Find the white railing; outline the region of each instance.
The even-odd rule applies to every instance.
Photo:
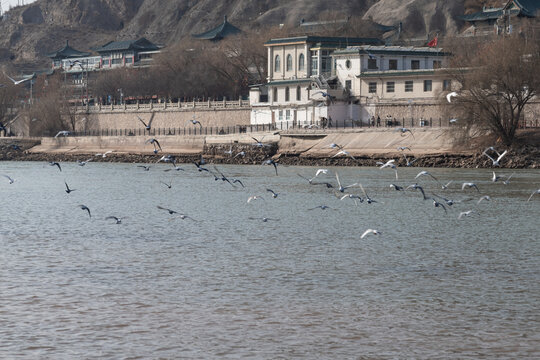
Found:
[[[104,112],[117,111],[119,112],[130,111],[137,112],[135,111],[162,110],[171,110],[171,111],[179,109],[187,110],[192,109],[214,109],[237,108],[247,109],[251,107],[248,100],[239,99],[234,101],[210,101],[170,102],[157,102],[129,104],[106,104],[88,105],[80,106],[82,105],[73,106],[73,110],[76,112]]]

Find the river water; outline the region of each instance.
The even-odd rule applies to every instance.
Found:
[[[315,179],[336,184],[335,171],[344,185],[359,181],[375,203],[356,203],[351,199],[340,200],[327,186],[312,185],[297,175],[314,176],[316,167],[278,167],[279,177],[271,166],[218,166],[225,175],[243,181],[245,188],[230,185],[189,164],[181,165],[186,171],[163,172],[171,165],[155,164],[147,171],[133,164],[90,163],[83,167],[73,163],[62,163],[62,172],[46,163],[0,162],[0,173],[16,179],[12,185],[2,176],[0,220],[0,358],[185,358],[208,359],[239,358],[281,359],[420,358],[540,358],[540,243],[539,236],[540,194],[527,201],[533,190],[540,188],[540,170],[517,170],[508,185],[491,182],[491,170],[427,169],[442,183],[453,180],[446,191],[427,175],[414,179],[420,168],[399,168],[399,181],[392,170],[372,168],[329,168],[329,174]],[[461,202],[445,210],[411,190],[396,192],[388,184],[408,185],[417,182],[431,193]],[[181,219],[156,206],[172,209],[198,220]],[[475,181],[481,193],[472,189],[460,190],[464,181]],[[380,230],[381,235],[360,236],[368,228]],[[458,220],[459,212],[473,209],[472,216]],[[356,186],[346,192],[365,196]],[[491,201],[477,202],[481,195],[490,195]],[[76,190],[67,195],[64,181]],[[92,217],[78,206],[82,203],[90,209]],[[119,225],[106,216],[122,217]],[[272,199],[267,187],[280,194]],[[246,202],[251,195],[265,198]],[[265,222],[249,217],[278,219]],[[501,176],[513,172],[499,169]]]

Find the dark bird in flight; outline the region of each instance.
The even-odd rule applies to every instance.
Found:
[[[145,129],[149,131],[151,130],[151,125],[155,114],[153,111],[152,114],[148,122],[148,124],[138,116],[137,117],[140,122],[144,125]]]
[[[82,204],[77,206],[83,210],[86,210],[87,211],[90,218],[91,218],[91,213],[89,208],[85,205]]]
[[[62,171],[60,164],[57,162],[49,162],[49,165],[52,166],[57,166],[60,172],[61,171]]]
[[[170,215],[176,214],[177,212],[173,210],[166,208],[163,207],[158,205],[157,207],[158,209],[167,211]]]
[[[71,193],[73,191],[77,190],[75,189],[70,189],[67,183],[68,182],[65,182],[66,190],[65,189],[66,193],[70,194],[68,193]]]

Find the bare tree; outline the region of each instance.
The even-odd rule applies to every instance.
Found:
[[[515,35],[506,37],[497,38],[475,46],[463,46],[459,49],[454,49],[454,56],[452,60],[452,70],[448,73],[461,88],[458,92],[459,95],[451,99],[453,112],[461,114],[461,122],[468,127],[487,128],[503,142],[509,146],[514,142],[517,129],[525,107],[538,93],[540,89],[540,48],[537,42],[520,35]]]

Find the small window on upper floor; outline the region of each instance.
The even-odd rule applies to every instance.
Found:
[[[424,80],[424,92],[431,92],[432,90],[432,80]]]
[[[409,81],[405,81],[405,92],[413,92],[413,81],[411,80]]]
[[[299,56],[298,65],[298,70],[300,71],[304,71],[305,69],[305,57],[303,53],[302,52]]]
[[[273,88],[273,93],[272,100],[273,102],[277,102],[278,100],[278,92],[277,88]]]
[[[375,82],[369,82],[369,84],[368,89],[369,93],[376,93],[377,89],[377,83]]]
[[[296,100],[299,101],[301,100],[301,87],[299,86],[297,86],[296,91]]]
[[[352,88],[352,81],[350,80],[346,80],[345,83],[345,89],[349,90],[349,92]]]
[[[416,70],[420,69],[420,61],[418,60],[411,60],[411,68],[412,70]]]
[[[451,80],[446,79],[444,80],[443,81],[443,91],[447,91],[451,89]]]
[[[290,101],[290,91],[289,87],[286,87],[285,90],[285,101],[288,101],[286,102]]]
[[[350,70],[352,66],[352,64],[350,60],[346,60],[345,64],[346,68],[347,69],[349,69]]]
[[[292,69],[293,62],[292,59],[292,55],[288,54],[286,58],[286,71],[291,71]]]
[[[398,63],[397,59],[390,59],[389,62],[389,70],[397,70],[398,68]]]
[[[438,69],[442,68],[442,61],[440,60],[434,60],[433,63],[433,69]]]
[[[374,59],[370,58],[368,60],[368,69],[372,70],[377,69],[378,69],[377,64],[377,59],[373,58]]]
[[[275,56],[274,67],[274,71],[276,72],[280,72],[281,65],[280,62],[280,56],[278,55]]]

